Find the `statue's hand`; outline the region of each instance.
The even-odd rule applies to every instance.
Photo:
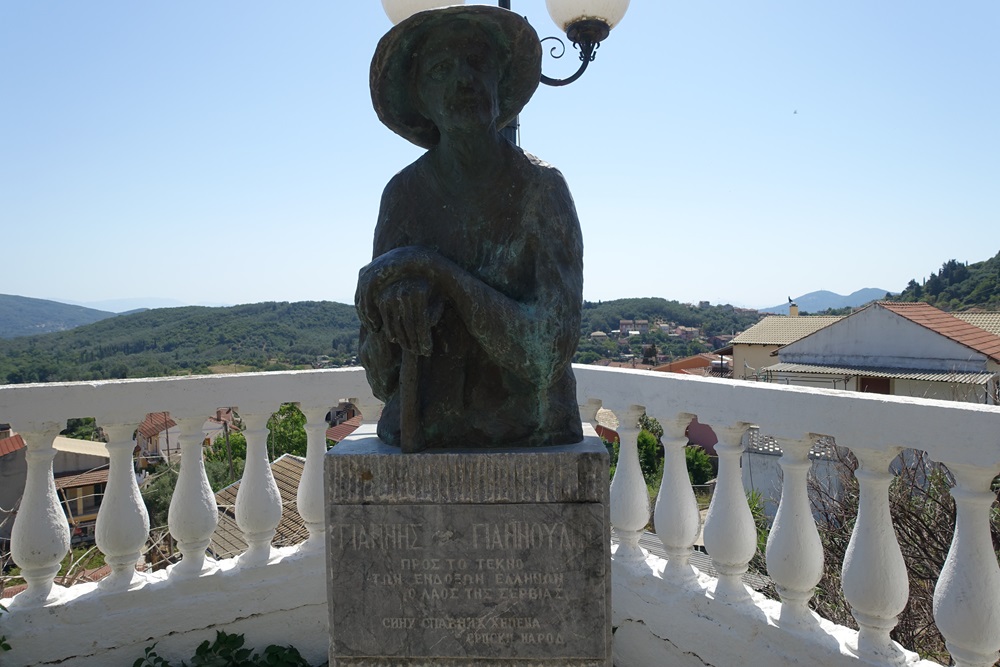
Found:
[[[433,252],[417,247],[401,247],[389,251],[377,257],[361,270],[355,299],[359,315],[363,325],[372,333],[380,332],[384,325],[383,306],[382,302],[387,290],[399,281],[416,286],[419,283],[423,285],[422,290],[426,293],[428,284],[435,282],[433,275],[439,259]],[[431,325],[441,316],[439,312]],[[417,299],[421,297],[414,296],[409,298]]]
[[[433,344],[431,330],[441,317],[443,310],[443,303],[432,295],[427,281],[421,278],[407,278],[396,282],[383,289],[376,299],[378,311],[387,337],[403,349],[421,356],[430,356]]]

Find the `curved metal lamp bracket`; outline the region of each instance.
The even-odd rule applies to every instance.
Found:
[[[570,25],[567,30],[567,37],[580,52],[581,67],[575,73],[564,79],[555,79],[542,74],[541,82],[550,86],[564,86],[576,81],[586,70],[590,62],[594,61],[599,44],[611,33],[608,25],[602,21],[594,20],[583,20]],[[557,59],[563,57],[566,51],[565,45],[559,37],[547,37],[540,40],[542,42],[553,40],[558,42],[558,46],[554,45],[549,49],[549,55]]]

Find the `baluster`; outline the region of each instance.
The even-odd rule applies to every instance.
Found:
[[[898,447],[880,451],[850,447],[860,464],[854,475],[859,483],[859,502],[857,519],[846,551],[842,571],[842,589],[859,627],[857,650],[860,657],[876,664],[899,665],[906,663],[906,657],[897,644],[891,640],[890,633],[906,605],[908,597],[908,581],[905,563],[892,525],[888,490],[893,477],[889,470],[890,463],[898,453]]]
[[[243,477],[237,494],[235,511],[237,524],[243,533],[248,545],[247,551],[239,557],[239,565],[244,568],[265,564],[271,558],[271,543],[282,515],[282,501],[268,461],[267,444],[268,431],[267,424],[270,414],[242,414],[245,427],[244,433],[247,443],[247,459]]]
[[[809,611],[807,604],[822,576],[823,566],[823,551],[808,495],[807,481],[811,463],[808,457],[811,441],[807,438],[798,440],[779,439],[783,454],[779,461],[783,473],[781,496],[777,512],[766,545],[767,574],[775,583],[782,602],[778,623],[783,627],[815,623],[818,618]]]
[[[218,522],[218,507],[206,474],[203,455],[203,435],[204,416],[181,419],[175,418],[180,430],[180,442],[181,462],[179,475],[168,511],[168,524],[171,536],[176,540],[182,556],[181,561],[169,568],[169,577],[191,577],[209,573],[216,568],[214,560],[207,558],[206,552]]]
[[[136,565],[149,533],[149,518],[137,484],[133,463],[134,442],[132,438],[134,425],[113,425],[104,427],[110,440],[106,445],[110,455],[109,478],[96,523],[96,544],[113,570],[110,575],[101,580],[100,587],[107,590],[122,590],[141,583],[142,579],[136,572]]]
[[[685,431],[696,415],[681,412],[675,419],[661,421],[664,431],[664,470],[654,512],[654,522],[657,535],[663,544],[668,560],[663,574],[664,579],[679,582],[696,580],[696,574],[690,560],[693,544],[697,538],[700,525],[700,515],[688,473],[684,450],[688,440]]]
[[[53,476],[53,460],[56,452],[52,444],[60,428],[53,423],[48,430],[21,434],[26,444],[26,458],[27,468],[25,486],[12,530],[11,554],[27,584],[27,589],[15,597],[12,606],[24,607],[41,605],[58,597],[53,589],[53,581],[60,568],[61,561],[70,549],[70,535],[68,521],[57,494]]]
[[[969,465],[947,464],[957,483],[951,492],[956,504],[957,518],[953,540],[935,590],[933,609],[935,621],[946,641],[946,645],[957,667],[992,667],[1000,655],[1000,572],[990,533],[990,509],[997,496],[989,489],[996,469]]]
[[[742,579],[755,552],[757,543],[756,529],[743,486],[740,465],[743,448],[743,436],[750,424],[738,423],[734,426],[717,428],[716,433],[721,437],[715,449],[719,457],[719,472],[715,491],[706,516],[703,537],[708,552],[719,577],[715,592],[716,598],[728,602],[741,602],[749,599],[749,592]]]
[[[362,414],[362,424],[367,425],[373,425],[377,424],[384,406],[383,403],[369,393],[369,394],[359,397],[352,397],[347,400]]]
[[[328,425],[326,418],[330,408],[312,408],[303,409],[307,421],[305,426],[307,435],[307,454],[302,476],[297,493],[297,508],[309,531],[309,538],[301,545],[300,550],[304,552],[324,551],[325,545],[325,512],[323,479],[324,457],[326,450],[326,432]]]
[[[625,410],[613,410],[619,419],[619,456],[615,474],[610,487],[610,521],[620,541],[614,560],[625,563],[644,563],[648,555],[638,544],[650,517],[650,509],[648,492],[639,462],[637,445],[638,419],[645,411],[643,406],[631,405]]]

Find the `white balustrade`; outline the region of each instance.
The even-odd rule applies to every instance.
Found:
[[[303,407],[302,410],[306,418],[307,450],[306,460],[297,492],[297,508],[309,532],[309,538],[301,545],[300,550],[322,552],[325,547],[325,529],[324,474],[324,456],[326,452],[326,431],[328,427],[326,416],[331,409],[327,407]]]
[[[641,405],[631,405],[626,408],[613,410],[619,420],[619,454],[615,474],[610,487],[610,521],[620,541],[615,560],[630,563],[642,563],[648,554],[638,544],[650,517],[649,495],[638,458],[637,439],[639,431],[638,420],[646,411]]]
[[[898,448],[875,450],[852,446],[851,450],[860,463],[855,475],[859,484],[859,502],[857,519],[848,545],[842,569],[842,589],[859,627],[856,650],[861,657],[875,664],[900,665],[906,663],[906,656],[889,636],[907,602],[909,589],[906,568],[890,515],[889,488],[893,476],[889,471],[890,462],[897,456]]]
[[[133,454],[135,443],[132,438],[135,427],[129,424],[104,426],[110,441],[106,444],[110,457],[108,481],[96,522],[96,543],[113,572],[99,583],[102,588],[110,590],[122,590],[141,582],[142,578],[136,571],[136,566],[149,533],[149,518],[137,484],[133,462]]]
[[[954,540],[935,593],[935,618],[958,667],[987,667],[1000,652],[1000,572],[989,533],[990,481],[1000,469],[1000,411],[997,407],[576,366],[581,417],[589,421],[602,403],[617,411],[622,454],[612,487],[610,516],[621,543],[611,562],[617,667],[644,667],[651,664],[760,664],[809,667],[900,664],[934,667],[890,641],[889,634],[906,599],[906,576],[888,512],[888,463],[899,447],[922,449],[953,472],[958,518]],[[372,424],[380,411],[359,369],[23,386],[0,386],[0,412],[28,441],[26,486],[12,537],[12,552],[28,583],[2,618],[2,632],[15,649],[3,655],[4,664],[131,664],[149,642],[179,655],[218,629],[247,633],[248,640],[310,646],[311,661],[324,661],[327,611],[324,606],[322,468],[326,405],[347,396]],[[750,592],[741,579],[756,548],[756,532],[741,479],[742,436],[750,422],[773,434],[824,433],[851,447],[861,462],[859,512],[842,573],[844,593],[859,624],[857,632],[816,619],[805,609],[818,563],[814,525],[804,489],[808,462],[805,442],[782,441],[783,496],[768,545],[768,572],[783,594],[781,603]],[[98,542],[114,572],[105,584],[53,588],[53,576],[69,545],[69,529],[52,480],[53,437],[63,425],[54,415],[93,415],[110,434],[111,471],[99,519]],[[136,415],[166,407],[180,424],[181,470],[168,521],[183,558],[166,572],[135,575],[136,546],[145,536],[144,513],[131,476],[130,433]],[[205,552],[219,515],[203,468],[201,417],[218,404],[240,405],[250,427],[248,461],[238,513],[251,546],[236,565],[206,560]],[[263,420],[268,412],[289,399],[304,405],[309,443],[297,504],[311,534],[301,549],[270,560],[270,526],[280,519],[280,505],[266,461]],[[705,544],[719,577],[713,587],[704,575],[693,581],[689,558],[698,516],[683,460],[683,423],[695,414],[718,434],[719,477],[704,529]],[[654,517],[668,560],[645,553],[637,543],[649,518],[648,496],[636,448],[637,418],[645,410],[664,419],[664,477]],[[127,609],[132,622],[105,633],[108,609]],[[653,585],[660,567],[669,586]]]
[[[740,465],[743,448],[743,438],[750,424],[738,423],[731,426],[716,427],[715,431],[719,439],[716,449],[719,457],[719,470],[715,490],[706,516],[703,537],[706,548],[719,575],[715,593],[717,599],[731,603],[743,602],[749,599],[749,592],[742,580],[755,553],[757,544],[756,528],[743,486]]]
[[[807,605],[823,573],[823,550],[811,509],[808,493],[807,478],[811,464],[808,457],[811,443],[809,439],[778,439],[783,454],[779,462],[783,475],[780,503],[766,545],[767,574],[775,583],[782,601],[779,623],[783,626],[801,625],[815,621]]]
[[[60,563],[70,549],[70,535],[66,515],[58,498],[53,477],[53,459],[56,453],[52,443],[60,428],[58,424],[50,424],[48,429],[37,432],[26,432],[21,434],[27,445],[26,457],[27,471],[24,490],[12,532],[12,557],[20,568],[28,589],[16,597],[13,604],[24,607],[44,604],[56,596],[53,586],[53,581],[60,568]]]
[[[245,428],[243,432],[247,443],[247,455],[244,473],[237,495],[235,513],[237,522],[249,547],[239,558],[240,567],[253,567],[265,564],[271,558],[271,543],[281,519],[282,505],[280,494],[268,461],[267,443],[268,435],[267,422],[271,415],[264,413],[249,414],[241,413]]]
[[[181,462],[179,474],[168,512],[168,524],[171,536],[177,541],[178,549],[182,555],[181,561],[170,568],[170,576],[183,578],[199,576],[215,570],[215,562],[205,555],[218,521],[218,511],[215,497],[208,480],[204,464],[203,447],[203,431],[204,417],[190,417],[180,418],[173,416],[180,429]]]
[[[1000,655],[1000,572],[990,533],[990,509],[997,496],[989,487],[999,469],[949,463],[948,468],[957,482],[951,493],[956,503],[957,519],[952,544],[939,578],[934,597],[934,617],[957,667],[992,667]]]
[[[673,582],[693,581],[697,576],[689,561],[700,526],[700,514],[687,470],[685,450],[687,443],[687,428],[696,415],[681,413],[674,418],[659,420],[663,428],[664,464],[663,473],[654,511],[654,523],[657,535],[664,547],[667,559],[663,575],[664,579]]]

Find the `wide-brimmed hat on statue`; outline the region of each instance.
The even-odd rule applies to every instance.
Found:
[[[370,68],[370,87],[373,105],[381,121],[394,132],[421,147],[429,148],[439,143],[440,135],[437,127],[418,110],[412,78],[415,73],[414,64],[420,56],[420,48],[432,32],[447,31],[463,21],[473,23],[488,33],[497,47],[501,74],[498,87],[499,115],[496,128],[502,128],[514,119],[530,98],[539,84],[541,71],[541,47],[537,34],[525,19],[509,10],[483,5],[460,5],[416,13],[398,24],[382,37],[376,49]]]

